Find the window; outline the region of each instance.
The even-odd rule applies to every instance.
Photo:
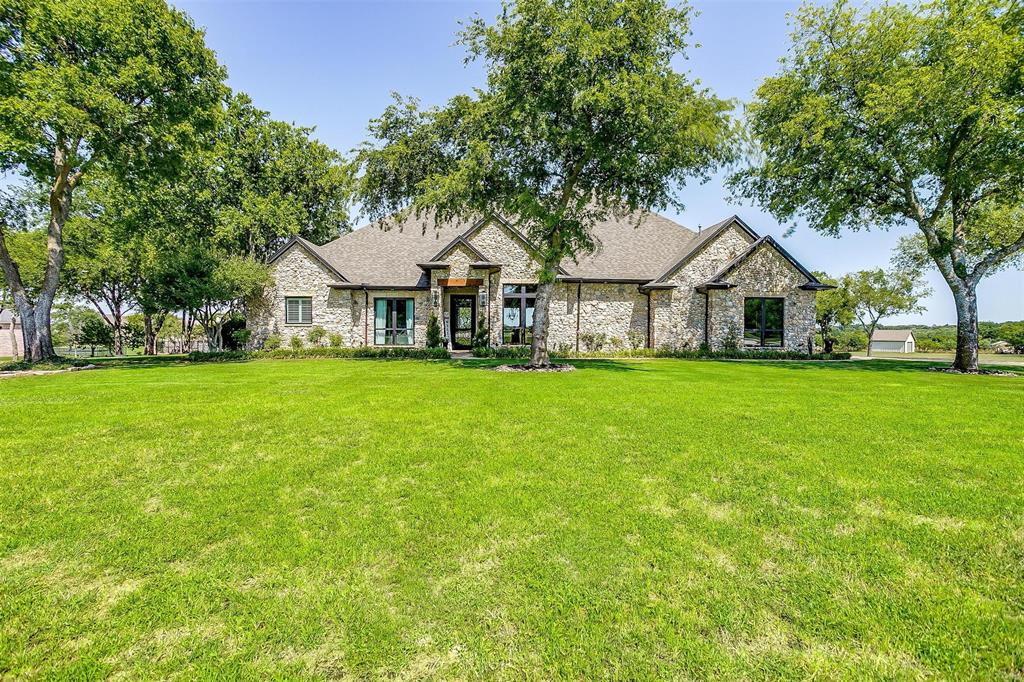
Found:
[[[503,344],[510,345],[528,345],[532,343],[532,332],[536,293],[536,285],[515,284],[517,285],[503,285]]]
[[[309,297],[289,297],[285,299],[285,323],[289,325],[312,325],[312,299]]]
[[[414,341],[414,301],[410,298],[376,298],[375,302],[374,339],[375,345],[412,345]]]
[[[761,347],[783,347],[784,298],[746,298],[744,308],[744,346]]]

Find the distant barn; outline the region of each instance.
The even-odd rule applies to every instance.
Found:
[[[875,330],[871,338],[870,347],[872,352],[914,353],[916,349],[916,339],[912,330],[907,329],[903,330],[888,329],[886,330]]]

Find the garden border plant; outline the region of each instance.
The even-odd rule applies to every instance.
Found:
[[[750,350],[734,349],[714,351],[704,348],[695,350],[662,348],[658,349],[622,349],[614,351],[587,351],[579,352],[557,348],[552,353],[553,357],[568,359],[659,358],[692,359],[768,360],[851,360],[851,354],[847,352],[821,353],[808,354],[796,351],[776,350]],[[473,356],[479,358],[508,359],[530,359],[530,348],[525,346],[474,347]]]

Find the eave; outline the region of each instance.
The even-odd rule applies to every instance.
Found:
[[[329,288],[341,290],[404,290],[415,291],[420,290],[427,291],[430,287],[414,285],[402,285],[396,284],[392,285],[384,284],[353,283],[348,282],[342,283],[328,283]]]

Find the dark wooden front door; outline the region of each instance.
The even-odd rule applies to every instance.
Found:
[[[476,297],[472,295],[453,295],[450,298],[451,308],[452,347],[456,349],[467,349],[471,348],[476,325]]]

